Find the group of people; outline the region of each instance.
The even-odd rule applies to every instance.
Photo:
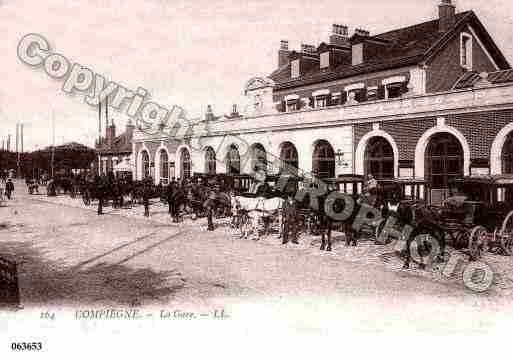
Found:
[[[14,184],[11,178],[2,177],[1,182],[1,187],[3,187],[4,188],[0,188],[0,196],[5,195],[8,200],[12,200],[12,194],[14,193],[15,187],[14,189]]]

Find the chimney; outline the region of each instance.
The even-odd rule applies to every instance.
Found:
[[[133,137],[133,132],[135,127],[133,123],[131,118],[129,118],[127,122],[125,132],[126,132],[126,136],[128,141],[131,142]]]
[[[439,32],[446,32],[454,26],[456,18],[455,16],[456,12],[456,8],[454,4],[452,4],[451,0],[440,0],[442,1],[439,7]]]
[[[115,138],[115,126],[113,118],[111,121],[111,125],[107,127],[106,136],[106,138],[107,146],[110,147],[112,146],[114,138]]]
[[[301,44],[301,52],[304,54],[316,54],[316,49],[313,45],[305,44]]]
[[[340,46],[341,47],[347,47],[349,46],[348,35],[348,27],[344,25],[334,24],[332,26],[332,33],[330,36],[329,41],[330,45]]]
[[[212,121],[214,120],[214,116],[211,105],[207,105],[207,109],[205,115],[205,121]]]
[[[358,28],[356,30],[355,28],[355,33],[353,34],[364,37],[368,37],[370,36],[370,32],[366,30]]]
[[[231,116],[234,117],[238,117],[239,115],[237,107],[237,104],[233,104],[232,109],[232,111]]]
[[[280,44],[280,48],[278,54],[278,68],[280,68],[288,64],[289,62],[289,54],[290,54],[288,41],[284,40],[281,40]]]

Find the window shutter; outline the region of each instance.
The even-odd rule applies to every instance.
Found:
[[[381,85],[379,86],[378,87],[377,94],[377,98],[380,99],[385,99],[385,86]]]
[[[312,108],[316,107],[315,106],[315,99],[312,97],[310,97],[309,100],[309,106]]]
[[[327,107],[332,105],[332,98],[331,94],[328,94],[326,97],[326,105]]]
[[[282,100],[284,101],[281,101],[281,112],[286,112],[287,108],[286,107],[286,101]]]
[[[299,110],[302,108],[302,102],[300,97],[298,100],[297,98],[296,105],[296,109]]]

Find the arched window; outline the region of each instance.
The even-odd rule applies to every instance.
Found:
[[[503,147],[501,156],[502,160],[502,173],[507,174],[512,174],[513,172],[513,132],[510,132],[506,138],[506,140]]]
[[[259,143],[252,145],[252,170],[255,171],[259,170],[263,170],[267,172],[267,156],[265,148]]]
[[[205,153],[205,172],[208,174],[216,174],[216,155],[214,149],[211,147],[207,147]]]
[[[180,157],[181,171],[180,175],[182,180],[191,177],[191,160],[189,151],[184,148],[181,150]]]
[[[427,174],[426,178],[431,188],[431,203],[438,204],[449,196],[449,187],[453,179],[462,177],[464,173],[463,164],[464,158],[463,153],[463,149],[458,139],[453,135],[449,133],[438,133],[432,136],[427,147],[425,162],[426,166],[425,173]]]
[[[281,164],[280,173],[286,174],[297,175],[298,171],[298,153],[296,147],[290,142],[285,142],[281,147],[280,156]]]
[[[335,177],[335,160],[334,151],[332,147],[328,142],[324,140],[320,140],[316,144],[313,155],[312,168],[315,175],[320,178],[331,178]]]
[[[371,138],[366,146],[365,155],[365,175],[372,174],[377,179],[389,179],[394,178],[394,158],[393,149],[387,139],[377,136]]]
[[[240,157],[239,152],[236,146],[235,145],[231,145],[227,154],[226,167],[227,173],[230,174],[240,174]]]
[[[144,179],[150,177],[150,163],[148,151],[144,150],[141,153],[141,157],[142,167],[141,165],[142,173],[142,178]]]
[[[160,157],[159,162],[160,160],[159,173],[160,179],[158,180],[162,182],[162,183],[167,184],[169,181],[169,160],[168,155],[166,150],[162,149],[159,154]]]

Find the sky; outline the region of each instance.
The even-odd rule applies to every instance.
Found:
[[[243,86],[251,77],[269,75],[276,67],[280,40],[289,40],[291,49],[298,49],[301,43],[317,45],[329,38],[332,23],[347,24],[351,33],[354,28],[364,28],[374,34],[434,19],[438,16],[438,0],[319,0],[315,1],[291,0],[137,0],[0,0],[0,82],[0,139],[6,139],[10,132],[13,147],[16,123],[23,122],[25,127],[25,151],[52,145],[52,115],[55,122],[55,144],[76,141],[92,146],[98,135],[98,110],[84,103],[83,94],[67,95],[61,89],[63,81],[50,78],[42,69],[35,69],[21,62],[17,56],[17,46],[22,37],[29,33],[41,33],[49,42],[52,50],[130,89],[146,88],[152,100],[170,109],[175,105],[183,107],[190,118],[201,116],[209,103],[216,114],[230,113],[233,103],[244,104]],[[513,65],[513,2],[509,0],[456,0],[457,11],[474,10],[508,59]],[[111,109],[119,133],[125,128],[126,116]]]

